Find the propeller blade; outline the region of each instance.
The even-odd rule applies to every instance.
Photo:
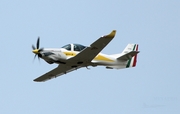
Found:
[[[32,47],[33,51],[35,54],[33,61],[35,60],[36,56],[38,56],[38,60],[40,61],[40,59],[42,56],[40,52],[44,50],[44,48],[40,48],[39,50],[40,42],[40,37],[38,37],[36,45],[36,48],[33,44]],[[39,53],[36,53],[37,49]]]
[[[38,50],[39,48],[40,37],[38,37],[36,47]]]
[[[33,61],[33,63],[37,55],[35,54]]]
[[[44,50],[44,48],[41,48],[37,51],[40,52]]]
[[[32,45],[32,49],[35,50],[36,49],[34,45]]]
[[[38,55],[38,59],[40,63],[40,57]]]

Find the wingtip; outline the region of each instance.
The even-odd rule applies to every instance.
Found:
[[[42,82],[36,79],[32,80],[35,82]]]
[[[34,79],[33,81],[35,82],[39,82],[38,81]]]
[[[112,30],[112,32],[106,36],[109,38],[114,38],[114,37],[116,34],[116,30]]]

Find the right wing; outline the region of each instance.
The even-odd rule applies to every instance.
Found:
[[[72,68],[71,66],[67,66],[67,65],[62,64],[60,65],[56,68],[50,71],[39,77],[35,79],[34,80],[34,81],[39,82],[43,82],[49,80],[53,78],[55,78],[62,75],[75,70],[79,69],[81,66],[75,67],[77,68]]]
[[[79,61],[83,62],[84,63],[90,63],[102,50],[103,49],[104,49],[106,45],[107,47],[107,45],[114,37],[116,33],[116,30],[114,30],[110,33],[111,34],[105,35],[101,37],[90,45],[90,47],[88,47],[83,50],[78,54],[76,56],[69,59],[69,62],[73,63]]]

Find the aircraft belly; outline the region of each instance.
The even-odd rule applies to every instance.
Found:
[[[92,62],[92,64],[100,65],[109,66],[123,66],[127,64],[125,62],[113,61],[115,62],[103,61],[98,61],[94,60],[90,62]]]
[[[112,65],[116,63],[112,62],[102,61],[98,61],[94,60],[90,62],[94,63],[92,64],[103,65]]]

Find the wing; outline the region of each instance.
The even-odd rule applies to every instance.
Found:
[[[76,62],[80,60],[82,60],[79,62],[87,63],[91,62],[102,50],[114,37],[116,33],[116,30],[113,30],[110,34],[106,35],[105,35],[101,37],[93,43],[90,45],[91,46],[86,48],[74,57],[70,58],[70,61],[75,62],[76,60]]]
[[[53,78],[55,78],[62,75],[67,73],[78,69],[79,68],[81,67],[79,66],[75,68],[73,68],[70,66],[64,65],[62,64],[60,65],[56,68],[50,71],[39,77],[35,79],[34,80],[34,81],[39,82],[43,82],[49,80]]]

